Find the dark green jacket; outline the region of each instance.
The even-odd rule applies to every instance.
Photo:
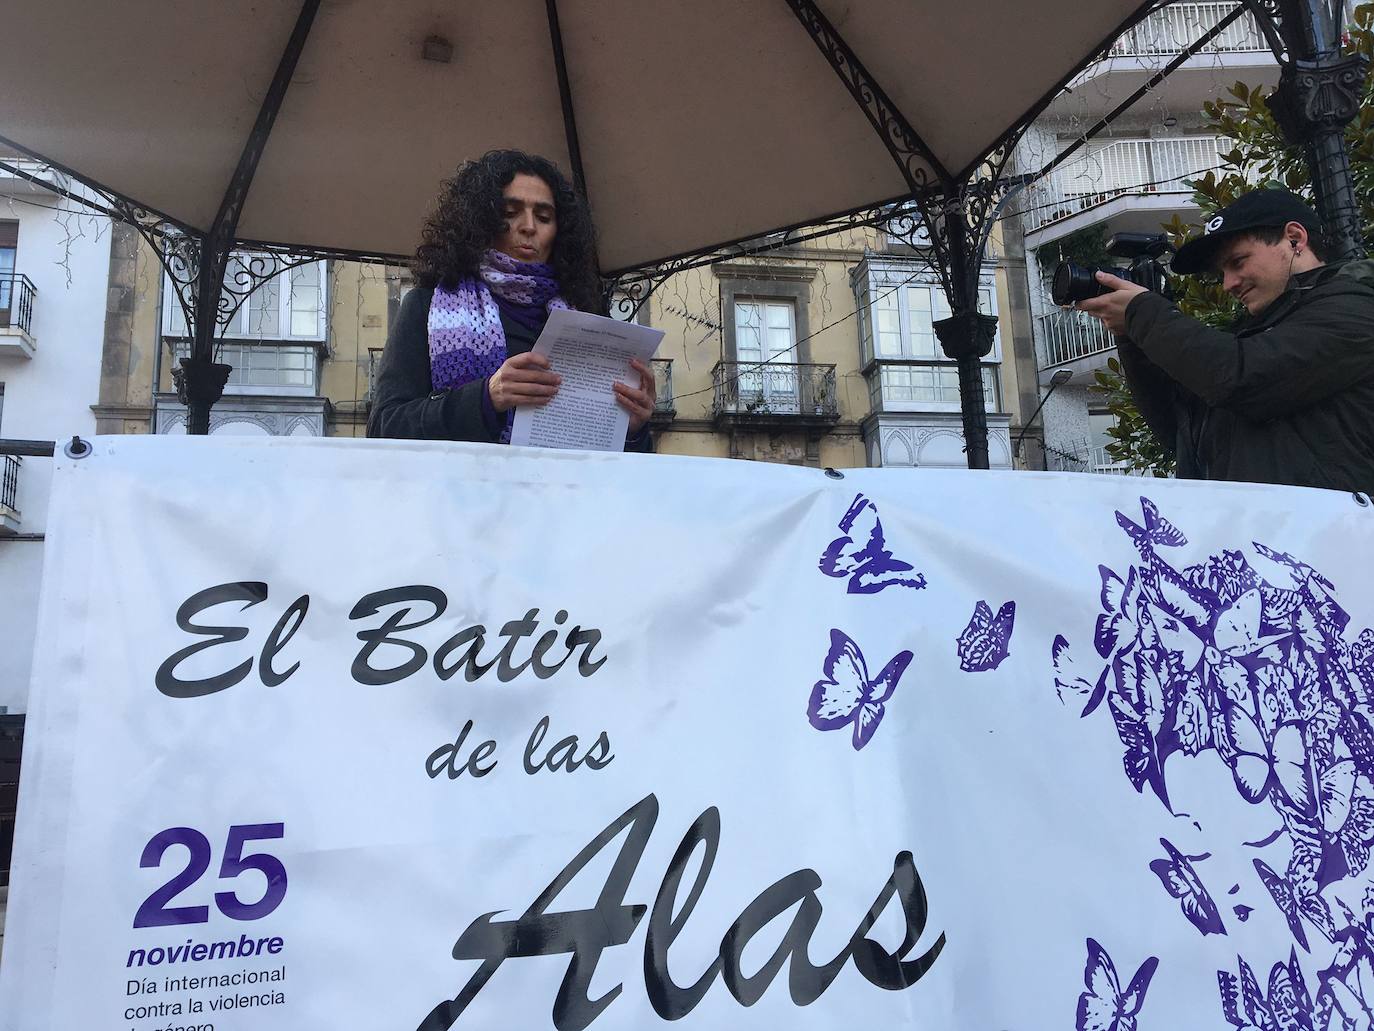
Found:
[[[1134,299],[1126,310],[1127,339],[1118,340],[1123,370],[1143,416],[1159,440],[1176,455],[1180,478],[1264,482],[1374,492],[1374,260],[1319,267],[1292,278],[1287,290],[1259,315],[1246,317],[1230,332],[1213,329],[1181,313],[1161,295],[1149,292]]]

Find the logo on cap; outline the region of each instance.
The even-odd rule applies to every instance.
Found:
[[[1224,220],[1221,215],[1217,215],[1207,222],[1205,229],[1208,234],[1216,231],[1222,227]]]

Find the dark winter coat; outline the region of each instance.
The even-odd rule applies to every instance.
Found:
[[[1230,332],[1213,329],[1181,313],[1156,292],[1138,295],[1126,309],[1127,338],[1118,342],[1124,373],[1143,417],[1161,442],[1175,454],[1181,478],[1279,483],[1366,492],[1374,491],[1374,261],[1322,266],[1293,277],[1287,290],[1259,315],[1246,317]]]
[[[488,399],[484,405],[485,380],[473,381],[455,389],[437,390],[433,388],[428,336],[428,314],[434,290],[427,288],[414,288],[405,297],[390,332],[372,391],[372,402],[367,425],[368,437],[448,440],[498,443],[506,419],[492,410]],[[508,357],[531,350],[539,334],[502,314]],[[652,451],[651,435],[647,424],[638,435],[627,441],[626,451]]]

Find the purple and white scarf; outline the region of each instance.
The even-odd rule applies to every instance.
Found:
[[[496,250],[487,250],[480,264],[478,278],[462,280],[454,290],[436,285],[429,311],[427,327],[433,390],[451,390],[493,375],[508,356],[498,300],[518,318],[523,314],[571,307],[560,296],[552,265],[523,262]],[[509,440],[509,417],[501,440]]]

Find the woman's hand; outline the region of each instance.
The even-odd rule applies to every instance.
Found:
[[[493,408],[499,413],[504,413],[519,405],[544,405],[557,393],[561,380],[560,376],[552,372],[547,357],[531,352],[527,352],[507,358],[488,380],[488,392]]]
[[[640,432],[652,416],[656,397],[656,382],[652,370],[643,362],[637,359],[631,359],[631,368],[639,374],[639,385],[638,389],[619,382],[612,383],[617,402],[629,413],[629,436],[634,436]]]

